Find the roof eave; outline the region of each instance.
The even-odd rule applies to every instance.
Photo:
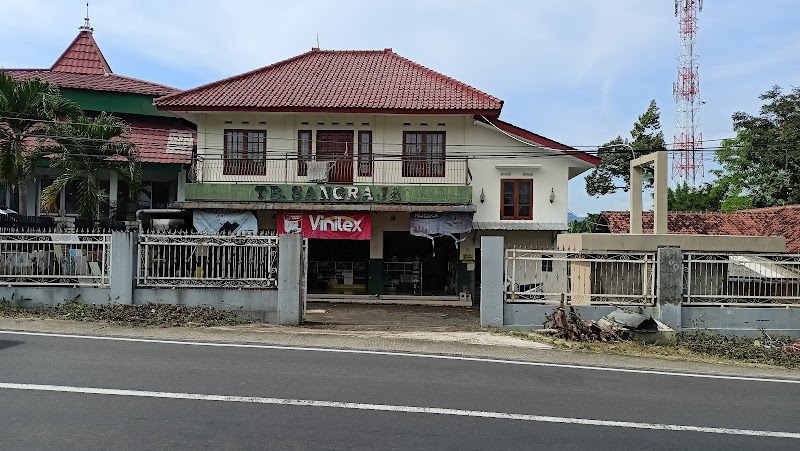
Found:
[[[160,104],[156,98],[154,104],[158,110],[164,111],[197,112],[279,112],[286,113],[363,114],[401,114],[428,115],[432,114],[441,115],[481,115],[495,117],[499,115],[501,109],[420,109],[386,108],[351,107],[264,107],[242,106],[203,106],[181,105],[168,105]]]

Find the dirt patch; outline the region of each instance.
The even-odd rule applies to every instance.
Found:
[[[327,329],[377,331],[434,331],[438,332],[475,331],[480,329],[479,310],[461,307],[361,304],[316,303],[307,304],[306,322],[303,326],[314,329]]]

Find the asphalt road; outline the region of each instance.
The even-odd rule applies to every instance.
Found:
[[[0,449],[538,449],[543,447],[602,449],[800,449],[800,384],[766,380],[744,380],[667,375],[414,356],[262,347],[202,346],[162,342],[122,341],[0,333]]]

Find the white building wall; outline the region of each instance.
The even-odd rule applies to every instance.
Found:
[[[499,221],[501,204],[501,180],[505,178],[533,180],[533,222],[567,224],[568,178],[576,173],[575,167],[589,167],[572,157],[552,156],[553,151],[527,145],[510,137],[486,124],[478,123],[469,116],[390,115],[324,115],[269,113],[193,113],[186,116],[198,124],[198,155],[219,158],[223,155],[224,129],[254,129],[267,131],[267,157],[274,160],[269,166],[266,176],[224,176],[219,182],[284,183],[305,183],[296,177],[297,134],[299,130],[312,130],[312,144],[318,131],[338,130],[353,131],[355,141],[359,131],[371,131],[373,135],[373,153],[377,159],[382,155],[402,155],[403,131],[445,131],[447,157],[469,157],[470,184],[473,188],[473,202],[477,208],[474,221]],[[356,178],[355,183],[369,183],[369,180]],[[482,191],[485,197],[484,202],[479,201]],[[396,183],[414,183],[398,179]],[[550,202],[551,192],[555,195],[554,202]]]

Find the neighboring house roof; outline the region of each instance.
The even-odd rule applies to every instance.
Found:
[[[155,100],[158,109],[184,111],[264,111],[307,112],[318,111],[362,113],[389,112],[393,111],[481,114],[497,116],[502,108],[502,101],[486,93],[399,56],[390,49],[379,51],[323,51],[315,48],[298,56],[252,71]]]
[[[155,97],[178,93],[178,89],[155,83],[114,74],[111,69],[93,37],[91,29],[87,27],[81,27],[81,31],[53,65],[50,69],[0,69],[7,72],[17,80],[24,80],[32,78],[37,78],[49,81],[62,88],[141,94]]]
[[[56,72],[64,72],[86,74],[104,75],[112,73],[111,69],[93,37],[91,30],[82,28],[78,35],[51,67],[50,70]]]
[[[790,205],[788,206],[744,210],[733,212],[668,212],[668,233],[675,234],[729,235],[736,236],[782,236],[786,238],[787,252],[800,253],[800,205]],[[595,230],[599,232],[620,233],[629,233],[629,211],[603,211],[600,215],[599,222]],[[653,212],[643,212],[643,233],[652,233],[653,225]]]
[[[61,88],[94,90],[99,91],[128,93],[148,95],[154,97],[179,92],[177,89],[151,82],[144,81],[139,79],[112,74],[103,75],[93,74],[61,72],[44,69],[0,69],[7,72],[16,80],[24,80],[36,78],[51,82]]]
[[[130,128],[128,139],[137,146],[135,151],[141,162],[148,163],[164,163],[187,164],[191,163],[193,149],[196,144],[196,132],[189,127],[169,125],[157,122],[135,122],[129,122]]]

